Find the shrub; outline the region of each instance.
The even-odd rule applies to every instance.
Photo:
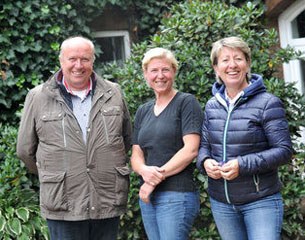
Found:
[[[282,191],[283,198],[284,202],[284,211],[283,234],[283,239],[298,239],[296,240],[304,239],[305,235],[305,226],[304,217],[301,211],[301,199],[305,197],[304,180],[301,175],[304,175],[304,171],[296,170],[291,166],[287,165],[280,168],[280,178],[284,185]],[[304,165],[304,159],[302,164]]]
[[[15,144],[16,146],[17,129],[14,127],[0,125],[0,180],[1,184],[0,189],[0,239],[18,239],[22,240],[35,239],[49,239],[45,222],[40,216],[38,192],[34,190],[38,188],[37,178],[28,175],[24,166],[17,158],[15,153],[16,151]]]

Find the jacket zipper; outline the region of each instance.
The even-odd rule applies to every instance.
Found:
[[[229,108],[228,111],[228,115],[226,121],[224,132],[223,141],[223,157],[222,162],[225,163],[226,161],[226,149],[227,133],[229,121],[231,114],[231,113],[233,109]],[[226,179],[224,179],[224,186],[225,196],[228,203],[231,204],[231,203],[228,192],[228,184]]]
[[[64,148],[68,147],[67,146],[66,138],[65,129],[65,119],[63,116],[62,123],[63,137],[64,144]]]
[[[231,107],[231,106],[228,107],[226,103],[221,97],[217,99],[219,100],[221,99],[220,103],[227,109],[228,113],[225,125],[224,133],[223,138],[223,157],[222,161],[223,165],[226,161],[227,162],[226,150],[227,140],[227,134],[229,122],[231,115],[231,114],[240,101],[243,94],[242,94],[240,98],[235,102],[234,106]],[[224,186],[225,196],[228,204],[232,204],[231,203],[229,196],[228,187],[228,182],[225,178],[224,180]]]

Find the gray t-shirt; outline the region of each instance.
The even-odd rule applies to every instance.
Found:
[[[154,113],[154,107],[155,101],[153,100],[141,105],[137,111],[135,119],[133,142],[134,145],[139,145],[144,153],[145,161],[146,165],[153,166],[162,166],[174,156],[183,146],[183,136],[191,133],[201,134],[201,127],[203,119],[203,113],[200,105],[193,95],[186,93],[178,92],[164,110],[157,117]],[[188,167],[178,174],[170,177],[157,186],[156,191],[181,191],[185,192],[190,191],[195,191],[196,189],[193,179],[193,164],[190,164]]]

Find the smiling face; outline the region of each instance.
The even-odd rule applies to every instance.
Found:
[[[60,63],[63,73],[65,80],[68,84],[71,90],[82,90],[87,88],[93,69],[94,55],[94,51],[91,46],[87,42],[82,39],[75,38],[77,39],[73,39],[62,49],[60,57]]]
[[[248,86],[246,75],[250,69],[249,63],[246,59],[245,54],[241,50],[227,47],[223,47],[218,56],[216,65],[214,65],[214,69],[216,74],[224,83],[226,87],[240,91]]]
[[[171,62],[165,58],[154,58],[148,63],[147,67],[144,71],[144,76],[149,86],[158,94],[164,94],[168,93],[172,90],[175,76],[176,72],[176,69],[172,66]]]

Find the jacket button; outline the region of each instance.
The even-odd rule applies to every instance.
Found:
[[[95,209],[94,205],[92,208],[91,206],[91,210],[94,211]]]
[[[88,127],[87,132],[90,132],[92,130],[89,128]]]
[[[90,172],[90,169],[88,168],[85,170],[88,172]]]

